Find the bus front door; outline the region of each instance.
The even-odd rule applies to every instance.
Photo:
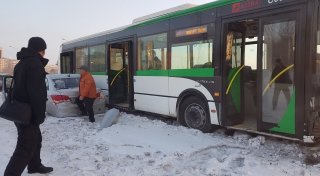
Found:
[[[130,106],[129,102],[130,98],[130,75],[129,58],[131,54],[130,50],[131,46],[131,42],[123,42],[121,43],[117,43],[111,44],[109,45],[108,64],[108,71],[109,93],[109,104],[112,106],[122,107],[125,108],[129,108]]]
[[[225,46],[224,44],[225,57],[223,64],[224,96],[222,121],[223,125],[231,128],[272,133],[283,135],[290,137],[295,137],[300,134],[299,129],[304,129],[297,122],[303,122],[303,115],[298,114],[304,111],[297,109],[299,103],[302,109],[304,100],[302,93],[303,88],[303,84],[299,85],[294,84],[297,82],[303,83],[303,61],[297,58],[302,58],[303,52],[301,38],[297,37],[300,25],[297,25],[298,21],[298,13],[286,13],[273,16],[259,17],[250,19],[235,21],[228,21],[224,24],[225,32],[224,36]]]

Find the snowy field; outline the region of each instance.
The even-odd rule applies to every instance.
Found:
[[[232,136],[226,136],[223,130],[219,130],[211,134],[204,134],[198,131],[178,126],[173,126],[157,120],[150,120],[146,118],[132,115],[122,114],[118,123],[112,127],[99,131],[99,124],[89,124],[88,119],[80,118],[70,118],[60,119],[49,117],[41,128],[43,132],[43,144],[42,157],[44,165],[54,166],[54,172],[49,175],[56,176],[151,176],[199,176],[204,175],[215,176],[320,176],[320,165],[308,166],[304,164],[304,150],[297,144],[270,138],[254,137],[238,132]],[[16,130],[13,124],[0,118],[0,174],[1,176],[16,144]],[[101,121],[103,114],[96,118]],[[25,170],[24,175],[28,175]]]

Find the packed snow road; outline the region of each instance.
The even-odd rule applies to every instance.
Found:
[[[55,170],[51,175],[56,176],[153,176],[173,176],[178,175],[189,176],[199,176],[203,175],[214,176],[265,176],[320,176],[320,165],[310,166],[305,165],[303,149],[297,144],[263,137],[252,137],[246,134],[238,133],[232,136],[225,136],[223,129],[211,134],[204,134],[198,131],[178,126],[167,125],[163,122],[123,113],[115,126],[99,131],[99,124],[90,124],[86,118],[69,118],[61,119],[49,117],[41,127],[43,132],[43,143],[42,156],[44,164],[53,166]],[[2,174],[16,144],[16,129],[11,122],[0,119],[0,174]],[[101,121],[103,114],[96,118]],[[28,175],[25,171],[24,175]]]

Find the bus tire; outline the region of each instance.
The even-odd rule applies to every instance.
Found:
[[[183,100],[183,101],[180,107],[180,115],[179,121],[182,125],[185,124],[185,126],[190,128],[197,129],[205,133],[208,133],[213,131],[213,127],[211,123],[210,122],[210,118],[209,109],[207,103],[200,98],[196,96],[191,96]]]

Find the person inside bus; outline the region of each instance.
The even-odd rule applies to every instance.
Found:
[[[289,105],[290,97],[290,92],[289,88],[292,84],[292,81],[288,72],[285,72],[278,78],[275,80],[275,88],[273,96],[273,110],[275,110],[278,104],[278,101],[280,93],[283,92],[283,93]],[[286,69],[286,66],[285,66],[280,58],[276,59],[276,65],[272,73],[271,80],[272,80],[281,74],[282,71]]]
[[[80,69],[80,73],[81,77],[80,78],[80,82],[79,91],[80,95],[77,99],[76,102],[81,111],[81,115],[89,115],[89,121],[92,123],[96,122],[95,121],[93,107],[94,102],[97,97],[96,86],[95,82],[92,76],[89,72],[88,70],[89,70],[87,66],[82,66],[78,69]]]
[[[155,50],[152,50],[152,59],[153,60],[149,61],[149,70],[160,70],[162,69],[162,65],[161,61],[157,56]]]

